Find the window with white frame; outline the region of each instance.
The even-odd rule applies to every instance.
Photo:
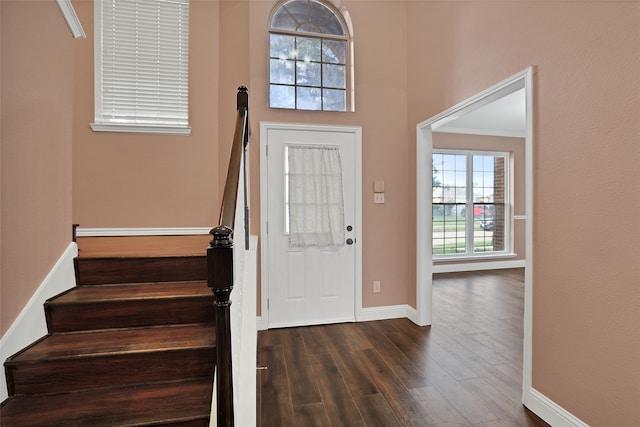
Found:
[[[189,134],[188,111],[188,56],[189,34],[189,0],[96,0],[95,5],[95,122],[91,127],[97,131],[112,131],[179,134]]]
[[[351,83],[349,65],[350,53],[349,34],[342,15],[329,4],[318,0],[288,0],[282,2],[275,8],[270,21],[270,91],[269,102],[271,108],[332,111],[347,111],[348,105],[352,104],[350,94]]]
[[[432,158],[433,176],[432,184],[433,228],[432,245],[434,258],[439,258],[496,255],[507,253],[510,232],[508,188],[509,153],[498,152],[447,150],[434,150]]]

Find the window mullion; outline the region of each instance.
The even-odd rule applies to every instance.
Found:
[[[467,188],[466,195],[466,215],[465,230],[466,254],[471,255],[474,253],[474,212],[473,195],[474,191],[473,184],[473,172],[472,168],[473,166],[472,155],[468,153],[466,155],[466,184]]]

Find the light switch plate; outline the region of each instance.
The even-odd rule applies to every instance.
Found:
[[[384,181],[380,180],[375,180],[374,183],[374,193],[382,193],[385,191],[384,188]]]

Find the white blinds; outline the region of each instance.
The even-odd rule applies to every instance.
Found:
[[[96,3],[96,123],[107,124],[169,126],[186,127],[188,123],[188,66],[189,0],[103,0]]]

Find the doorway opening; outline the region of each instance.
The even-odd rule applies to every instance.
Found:
[[[506,99],[514,97],[517,92],[523,94],[524,122],[523,132],[525,157],[524,192],[524,215],[518,215],[518,221],[524,222],[525,257],[524,292],[524,329],[522,399],[525,405],[531,388],[532,374],[532,290],[533,283],[532,268],[533,204],[533,68],[529,67],[468,99],[417,125],[417,257],[416,310],[419,325],[430,325],[432,321],[432,275],[436,269],[433,262],[433,214],[434,204],[429,187],[433,187],[433,165],[434,133],[447,130],[460,132],[463,119],[469,121],[501,105]],[[487,120],[485,116],[479,121],[486,126]]]

